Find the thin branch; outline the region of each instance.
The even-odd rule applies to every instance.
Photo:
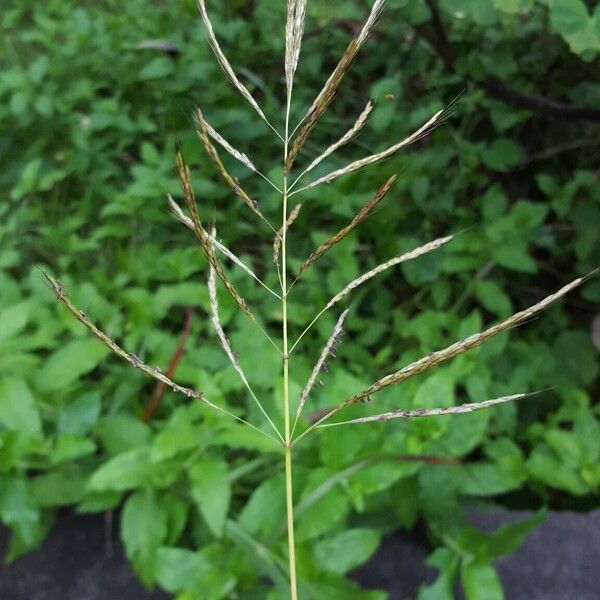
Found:
[[[279,139],[283,141],[282,137],[276,129],[271,124],[258,104],[245,86],[240,82],[228,60],[222,50],[215,35],[214,30],[206,9],[205,0],[198,0],[198,8],[207,34],[208,42],[216,58],[219,65],[234,87],[248,102],[266,124],[272,129]]]
[[[485,409],[501,404],[511,402],[533,394],[522,393],[488,400],[477,403],[468,403],[457,406],[443,407],[428,409],[422,408],[411,410],[397,409],[390,412],[333,423],[327,423],[315,426],[318,428],[326,428],[349,424],[376,422],[382,422],[399,418],[404,419],[408,419],[433,416],[440,416],[467,413]]]
[[[181,393],[190,398],[197,399],[207,406],[240,422],[261,433],[276,443],[276,439],[266,432],[258,428],[237,415],[207,400],[200,391],[179,385],[163,374],[160,368],[149,366],[133,353],[129,353],[122,348],[104,332],[97,328],[84,313],[73,304],[66,292],[64,285],[45,271],[43,275],[58,299],[76,319],[80,321],[94,336],[114,353],[133,367],[140,370],[151,377],[163,383],[177,393]]]
[[[402,255],[391,259],[367,272],[351,282],[329,301],[327,305],[323,308],[304,330],[293,345],[290,351],[291,353],[300,341],[323,314],[346,296],[352,291],[373,277],[389,268],[410,260],[414,259],[439,248],[453,239],[452,235],[447,237],[439,238]]]
[[[306,384],[301,394],[295,417],[295,420],[292,429],[291,436],[292,438],[299,418],[306,401],[321,371],[327,371],[328,367],[326,360],[331,356],[334,357],[340,340],[343,333],[343,324],[350,310],[346,309],[341,315],[336,323],[332,332],[320,355]]]
[[[208,284],[211,312],[211,316],[217,336],[222,347],[234,368],[237,373],[261,412],[273,429],[278,437],[283,442],[283,438],[252,389],[238,360],[237,354],[232,351],[231,347],[222,327],[219,316],[216,283],[216,274],[211,265],[209,273]]]
[[[310,255],[301,266],[296,277],[296,281],[301,277],[303,273],[331,248],[345,237],[367,218],[391,189],[397,181],[397,176],[393,175],[377,190],[375,194],[359,211],[355,216],[350,223],[324,242],[315,250]]]
[[[281,296],[264,283],[245,263],[225,246],[216,239],[206,232],[209,237],[212,244],[233,263],[239,267],[270,293],[280,300]],[[194,224],[191,218],[187,217],[179,206],[169,194],[167,197],[171,211],[180,222],[194,232]]]

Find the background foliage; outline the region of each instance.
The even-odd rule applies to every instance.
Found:
[[[0,518],[13,532],[8,561],[40,544],[61,506],[74,506],[81,514],[122,507],[120,528],[126,551],[142,580],[184,598],[285,598],[281,456],[255,435],[167,393],[149,424],[139,419],[154,388],[137,373],[115,360],[55,303],[38,270],[45,267],[63,277],[76,303],[130,350],[165,369],[177,345],[187,306],[194,311],[191,337],[177,371],[177,379],[205,391],[211,399],[258,417],[216,344],[207,316],[206,267],[188,232],[166,213],[165,193],[179,194],[173,166],[176,143],[191,163],[201,211],[215,218],[224,241],[276,285],[268,232],[219,184],[194,135],[191,111],[199,103],[215,126],[276,178],[280,150],[223,79],[206,47],[193,1],[14,1],[2,13],[0,104]],[[296,268],[318,242],[341,226],[389,175],[401,169],[401,182],[382,208],[315,268],[294,291],[290,311],[297,332],[326,301],[361,270],[439,234],[467,229],[447,248],[380,278],[351,298],[348,331],[326,385],[311,402],[314,410],[334,404],[384,373],[531,303],[600,264],[600,184],[598,180],[598,113],[599,99],[600,6],[579,0],[393,0],[305,155],[313,154],[345,130],[370,96],[378,104],[360,140],[334,159],[337,166],[399,138],[466,88],[451,121],[411,152],[312,193],[291,233],[292,266]],[[468,599],[503,597],[491,559],[513,550],[544,514],[486,535],[472,529],[462,517],[462,506],[487,500],[513,507],[589,509],[598,505],[600,442],[597,348],[592,345],[592,324],[600,298],[600,282],[597,277],[534,322],[376,400],[378,407],[432,406],[550,387],[552,391],[521,404],[467,416],[332,430],[299,447],[296,459],[297,518],[302,597],[384,599],[384,592],[358,590],[344,575],[373,554],[383,533],[424,520],[436,549],[428,560],[441,571],[438,581],[420,591],[421,599],[450,598],[457,577]],[[269,114],[281,117],[284,2],[233,0],[213,9],[216,30],[229,56]],[[296,119],[303,113],[366,11],[366,2],[312,0],[297,85]],[[265,403],[281,419],[280,363],[271,349],[223,295],[222,306],[232,343]],[[291,371],[298,394],[335,316],[330,314],[302,344]],[[275,334],[281,318],[276,304],[234,270],[231,277]],[[232,164],[228,164],[271,217],[278,214],[278,196]],[[146,41],[169,40],[168,52]],[[406,455],[429,455],[433,460],[407,461]]]

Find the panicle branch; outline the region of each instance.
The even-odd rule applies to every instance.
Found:
[[[177,154],[177,169],[186,205],[191,216],[191,221],[196,235],[203,253],[225,287],[230,294],[243,311],[247,314],[250,319],[254,321],[255,319],[246,302],[240,295],[230,281],[224,270],[213,249],[213,245],[212,238],[204,228],[200,219],[197,209],[194,192],[191,183],[189,168],[185,163],[182,155],[179,151]]]
[[[50,285],[57,298],[77,320],[81,322],[91,333],[115,354],[127,362],[133,367],[140,370],[155,379],[170,387],[173,391],[184,394],[189,397],[200,400],[214,408],[219,408],[204,398],[202,392],[185,387],[179,385],[163,374],[159,367],[153,367],[145,363],[138,357],[134,354],[128,352],[122,348],[108,335],[93,324],[84,312],[79,309],[73,304],[68,295],[63,284],[45,271],[43,274],[46,280]]]
[[[350,424],[377,422],[382,422],[398,418],[405,419],[409,419],[422,417],[450,415],[474,412],[480,410],[486,409],[497,405],[518,400],[531,394],[520,393],[522,394],[509,395],[476,403],[468,403],[457,406],[443,407],[428,409],[422,408],[411,410],[398,409],[385,413],[333,423],[325,423],[317,426],[317,428],[324,428]]]
[[[299,203],[294,208],[289,215],[286,221],[285,226],[286,227],[282,226],[277,233],[274,239],[273,246],[273,262],[279,267],[279,259],[284,230],[287,231],[295,221],[299,214],[303,205]]]
[[[292,437],[303,408],[310,393],[320,373],[328,371],[328,358],[336,356],[338,346],[343,334],[343,324],[350,310],[346,309],[339,317],[330,336],[325,345],[301,394],[296,413],[294,425],[292,432]]]
[[[293,194],[310,189],[324,183],[329,183],[340,177],[357,171],[363,168],[385,159],[394,154],[400,149],[413,143],[426,136],[441,120],[448,109],[444,109],[439,111],[423,125],[413,133],[407,137],[383,151],[362,159],[360,159],[342,168],[336,170],[312,182],[300,189],[293,192]]]
[[[211,318],[219,341],[228,358],[255,402],[279,438],[283,441],[277,428],[268,415],[252,389],[239,362],[237,353],[233,352],[228,339],[225,334],[219,318],[218,304],[216,282],[216,271],[211,265],[209,270],[208,285],[211,313]],[[215,237],[215,233],[213,228],[213,237]]]
[[[291,99],[294,77],[298,63],[305,21],[307,5],[307,0],[287,0],[286,38],[285,69],[288,105]]]
[[[553,294],[549,295],[541,301],[515,314],[498,324],[493,326],[482,332],[477,333],[442,350],[433,352],[393,373],[380,379],[370,386],[347,400],[344,405],[353,404],[385,388],[399,383],[426,371],[450,359],[482,344],[486,341],[500,333],[509,329],[530,318],[581,284],[583,278],[577,278]]]
[[[373,197],[362,207],[349,224],[324,242],[315,250],[311,254],[301,266],[295,280],[300,278],[302,274],[324,254],[332,247],[340,241],[368,217],[394,185],[397,180],[397,176],[393,175],[379,188]]]
[[[300,179],[305,175],[312,170],[326,158],[336,151],[336,150],[350,142],[364,126],[368,118],[374,107],[373,101],[369,101],[351,128],[336,142],[328,147],[324,152],[312,161],[309,165],[296,179],[289,189],[293,189]]]
[[[238,257],[230,250],[215,238],[211,236],[206,231],[206,233],[214,247],[218,250],[232,262],[244,271],[258,283],[278,299],[280,296],[268,286]],[[183,211],[170,195],[167,196],[170,209],[177,219],[190,230],[195,231],[193,220],[185,215]]]
[[[304,123],[293,140],[286,162],[286,172],[290,171],[295,159],[318,121],[325,112],[335,96],[337,89],[343,80],[350,65],[360,49],[374,28],[386,4],[386,0],[375,0],[370,13],[359,35],[354,38],[347,47],[342,57],[322,89],[310,107],[304,119]]]
[[[207,12],[205,0],[198,0],[198,7],[207,35],[208,42],[213,52],[220,67],[235,88],[248,102],[261,118],[276,134],[281,139],[281,135],[275,130],[258,104],[245,86],[240,82],[233,69],[230,63],[224,54],[218,42],[211,22]]]

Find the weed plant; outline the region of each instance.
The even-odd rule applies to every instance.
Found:
[[[403,408],[382,412],[367,407],[365,416],[346,417],[349,407],[363,404],[376,406],[378,392],[401,383],[482,344],[493,337],[523,323],[582,283],[582,278],[578,278],[537,303],[482,331],[423,357],[383,376],[338,404],[307,420],[305,411],[315,387],[330,368],[343,337],[345,320],[352,318],[348,309],[342,311],[320,353],[310,348],[318,358],[300,395],[291,394],[290,377],[299,342],[326,312],[333,311],[356,289],[379,274],[451,243],[455,235],[441,237],[391,259],[367,271],[347,284],[323,308],[316,307],[316,315],[300,332],[292,332],[288,301],[292,294],[301,294],[302,277],[319,259],[383,205],[398,179],[397,174],[383,182],[345,227],[330,236],[311,253],[294,272],[289,265],[293,252],[293,225],[302,208],[302,192],[318,187],[326,197],[328,183],[376,164],[423,138],[448,117],[453,105],[434,114],[413,133],[401,140],[393,140],[387,148],[316,177],[310,177],[319,165],[358,134],[368,120],[374,105],[369,100],[350,129],[305,166],[297,168],[306,142],[334,99],[347,72],[382,16],[386,0],[375,0],[365,22],[349,44],[338,63],[299,123],[291,123],[294,79],[300,56],[308,0],[288,0],[285,33],[285,109],[282,130],[264,113],[258,102],[238,77],[217,40],[204,0],[199,0],[199,8],[209,44],[220,67],[238,93],[245,98],[257,115],[272,131],[275,139],[281,146],[282,178],[278,181],[259,170],[246,153],[238,149],[210,125],[199,107],[195,112],[198,138],[214,168],[232,192],[246,206],[246,214],[273,237],[273,268],[277,271],[280,287],[276,289],[218,240],[215,224],[209,224],[195,195],[188,166],[181,152],[177,154],[176,163],[185,209],[172,197],[168,198],[170,209],[179,221],[192,232],[208,264],[208,285],[212,322],[219,343],[262,416],[262,421],[251,422],[248,416],[216,404],[204,391],[184,386],[122,347],[73,304],[63,284],[49,273],[45,275],[57,298],[86,328],[119,357],[177,393],[221,414],[223,418],[236,420],[279,446],[284,459],[289,598],[299,599],[294,520],[294,454],[299,444],[310,435],[327,435],[328,428],[402,419],[412,419],[464,413],[486,409],[522,398],[528,394],[520,393],[453,406],[409,409]],[[256,335],[265,335],[281,357],[283,384],[281,402],[284,418],[283,428],[278,425],[252,387],[252,373],[245,373],[224,329],[220,315],[217,289],[220,284],[232,298],[238,307],[256,327]],[[279,337],[271,336],[264,321],[240,294],[228,276],[228,268],[239,268],[280,303],[282,327]],[[225,166],[230,158],[236,159],[281,195],[281,220],[276,223],[263,213],[260,201],[250,196]],[[222,150],[230,157],[222,159]]]

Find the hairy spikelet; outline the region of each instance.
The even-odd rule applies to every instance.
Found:
[[[497,405],[518,400],[529,395],[524,393],[501,397],[476,403],[468,403],[457,406],[433,408],[431,409],[421,408],[410,410],[397,409],[386,413],[353,419],[341,422],[331,423],[319,425],[319,428],[351,424],[375,422],[382,422],[394,419],[409,419],[422,417],[452,415],[459,414],[468,413],[489,408]]]
[[[68,295],[63,284],[48,273],[44,273],[44,277],[50,285],[59,301],[68,309],[70,313],[88,329],[92,334],[115,354],[127,362],[133,367],[143,372],[166,385],[176,392],[185,394],[186,396],[198,399],[209,405],[214,406],[207,400],[203,398],[202,392],[185,387],[179,385],[163,374],[160,368],[151,366],[145,363],[138,357],[134,354],[128,352],[122,348],[109,336],[94,325],[86,315],[73,304]]]
[[[229,293],[240,307],[248,316],[251,320],[255,319],[246,302],[237,291],[229,279],[215,253],[213,247],[213,240],[203,226],[197,210],[194,192],[191,183],[189,169],[185,163],[181,153],[177,152],[177,169],[186,205],[191,217],[193,228],[201,248],[209,263],[216,273]]]
[[[215,130],[204,118],[200,109],[196,109],[199,125],[202,121],[205,129],[209,136],[218,143],[231,155],[243,164],[250,170],[253,172],[257,171],[256,167],[246,155],[236,149]]]
[[[216,38],[213,27],[207,12],[206,7],[205,0],[198,0],[198,7],[207,35],[208,42],[214,54],[219,65],[234,87],[248,102],[262,119],[268,123],[266,116],[246,87],[240,82],[228,60],[224,54]]]
[[[211,137],[209,133],[209,126],[199,108],[196,113],[199,128],[197,132],[200,139],[209,157],[215,165],[219,173],[223,179],[236,195],[240,197],[245,204],[262,219],[264,219],[256,201],[250,198],[248,194],[241,188],[238,181],[229,174],[220,158],[219,154],[215,147],[211,142]]]
[[[340,169],[334,171],[310,183],[297,191],[304,191],[314,187],[323,183],[330,183],[334,180],[340,177],[357,171],[363,168],[383,160],[394,154],[399,150],[417,141],[428,134],[442,118],[446,110],[440,110],[416,131],[407,137],[383,151],[362,159],[356,161]]]
[[[211,236],[206,232],[210,239],[210,243],[233,263],[243,270],[254,279],[262,285],[264,285],[255,272],[230,250],[213,236]],[[179,206],[170,195],[167,196],[170,209],[179,221],[192,231],[196,231],[192,219],[185,215]]]
[[[302,204],[297,204],[291,212],[286,221],[285,226],[281,227],[275,236],[273,244],[273,262],[277,265],[279,265],[279,259],[284,230],[287,231],[295,221],[299,214],[302,208]]]
[[[331,308],[346,296],[352,291],[370,279],[382,272],[392,267],[402,263],[419,257],[429,252],[437,249],[444,245],[453,239],[453,236],[446,236],[448,237],[439,238],[402,255],[391,259],[381,264],[360,276],[351,282],[346,286],[328,302],[326,309]]]
[[[351,128],[337,141],[326,149],[323,153],[313,160],[297,179],[297,181],[306,174],[311,171],[326,158],[336,151],[336,150],[350,142],[361,130],[364,126],[368,118],[374,107],[373,101],[369,101]]]
[[[426,371],[450,359],[482,344],[491,338],[527,320],[581,284],[583,280],[578,278],[536,304],[531,306],[524,310],[515,314],[498,324],[493,326],[482,332],[473,335],[442,350],[434,352],[404,367],[398,371],[380,379],[370,386],[347,400],[345,404],[352,404],[372,395],[377,392],[390,386],[398,384],[410,378]]]
[[[312,252],[305,262],[303,263],[298,272],[297,279],[313,264],[332,247],[340,241],[368,217],[394,185],[397,180],[397,176],[393,175],[385,184],[379,188],[375,194],[360,210],[348,225],[322,243],[316,250]]]
[[[373,30],[386,4],[386,0],[375,0],[368,18],[358,36],[353,39],[347,47],[339,62],[309,109],[302,125],[292,142],[286,163],[286,171],[289,172],[297,156],[319,119],[325,112],[332,101],[350,65],[360,49]]]
[[[343,324],[350,310],[346,309],[341,315],[336,323],[332,332],[324,347],[302,392],[300,398],[296,413],[296,422],[299,417],[309,395],[315,384],[320,373],[328,370],[328,365],[327,361],[329,357],[335,357],[340,339],[343,333]]]
[[[299,58],[306,14],[307,4],[307,0],[288,0],[287,5],[286,38],[285,69],[288,102],[291,97],[292,92],[294,75],[297,67]]]

